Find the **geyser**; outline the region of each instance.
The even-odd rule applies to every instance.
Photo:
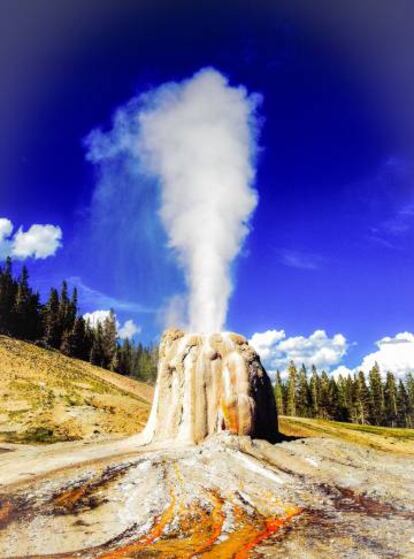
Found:
[[[203,334],[186,334],[182,330],[170,329],[164,333],[160,346],[160,350],[157,381],[151,414],[140,440],[145,443],[174,440],[186,443],[198,443],[210,435],[223,431],[274,441],[277,437],[277,414],[271,382],[256,353],[244,337],[233,333]]]

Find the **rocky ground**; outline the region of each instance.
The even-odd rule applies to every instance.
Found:
[[[414,430],[382,428],[299,418],[278,418],[285,441],[274,445],[244,436],[212,435],[199,445],[162,439],[143,447],[144,434],[125,437],[141,430],[147,419],[152,401],[152,387],[11,338],[0,338],[0,558],[41,557],[75,559],[157,558],[171,559],[196,558],[241,559],[249,557],[300,559],[325,558],[414,558]]]
[[[273,445],[262,441],[222,434],[211,437],[197,447],[138,447],[136,438],[100,443],[62,443],[45,447],[26,447],[19,450],[4,450],[0,464],[1,499],[0,518],[0,557],[112,558],[221,558],[380,558],[414,557],[414,470],[412,457],[406,454],[385,452],[330,438],[302,438]]]

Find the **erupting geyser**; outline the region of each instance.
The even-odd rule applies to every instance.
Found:
[[[186,334],[180,330],[172,329],[165,332],[161,342],[157,382],[151,414],[143,434],[145,443],[161,441],[176,440],[188,443],[198,443],[210,435],[225,430],[238,435],[245,435],[274,441],[277,437],[277,415],[274,396],[270,380],[257,355],[244,337],[233,333],[203,334]]]
[[[231,267],[242,247],[258,197],[254,184],[259,122],[256,112],[262,96],[247,91],[243,86],[233,87],[224,75],[212,68],[204,68],[186,80],[164,84],[133,99],[115,113],[113,129],[106,133],[96,129],[87,137],[88,159],[101,166],[101,188],[98,199],[110,199],[108,192],[125,183],[138,190],[146,183],[142,176],[155,178],[160,194],[159,214],[167,235],[169,246],[173,249],[184,272],[187,287],[185,316],[169,318],[167,326],[184,324],[191,335],[179,330],[167,330],[161,343],[157,385],[151,416],[140,441],[148,442],[173,439],[196,443],[211,434],[225,430],[237,434],[272,440],[277,436],[277,414],[271,384],[258,356],[243,337],[229,333],[220,333],[225,327],[228,302],[232,290]],[[119,180],[117,173],[128,169],[128,180]]]

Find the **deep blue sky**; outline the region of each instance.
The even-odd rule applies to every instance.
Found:
[[[132,318],[143,326],[141,337],[148,342],[159,334],[160,322],[156,312],[138,313],[140,305],[154,311],[182,285],[182,277],[168,257],[155,212],[140,198],[139,221],[130,209],[127,213],[131,233],[122,242],[114,230],[124,217],[115,211],[106,231],[91,232],[89,207],[96,182],[96,172],[86,160],[83,139],[95,126],[110,126],[112,112],[135,95],[166,81],[187,78],[203,66],[212,66],[227,75],[232,83],[263,94],[261,147],[256,185],[261,198],[245,248],[234,269],[235,286],[227,326],[248,335],[271,328],[284,328],[289,335],[307,335],[321,327],[331,335],[339,331],[357,345],[350,348],[347,364],[355,366],[378,338],[414,328],[414,199],[413,194],[414,100],[414,3],[408,0],[246,2],[118,1],[97,0],[62,2],[1,0],[0,5],[0,167],[1,215],[26,228],[33,223],[49,223],[62,226],[64,247],[48,260],[28,262],[34,284],[42,290],[71,276],[89,289],[82,290],[84,312],[106,307],[118,299],[138,307],[118,306],[120,319]]]

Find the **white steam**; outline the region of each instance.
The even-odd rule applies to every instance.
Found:
[[[139,192],[148,181],[144,177],[157,177],[161,188],[160,217],[167,234],[170,247],[174,249],[185,272],[188,292],[186,325],[192,330],[203,332],[220,331],[224,326],[232,284],[230,276],[231,263],[239,252],[248,230],[249,219],[257,203],[257,193],[253,188],[258,123],[255,112],[261,97],[256,94],[249,95],[244,87],[232,87],[223,75],[208,67],[195,74],[192,78],[179,83],[168,83],[135,98],[116,112],[112,130],[106,133],[96,129],[87,137],[88,159],[100,165],[102,179],[94,201],[110,200],[113,208],[117,207],[117,200],[133,200],[133,191]],[[129,205],[122,202],[123,223]],[[123,193],[124,184],[132,189],[127,197]],[[120,173],[127,172],[128,180],[124,181]],[[114,210],[108,209],[104,215],[112,214]],[[141,221],[138,212],[134,219]]]
[[[231,292],[230,265],[239,251],[248,230],[247,223],[257,203],[257,193],[252,188],[254,173],[253,161],[256,150],[256,130],[255,111],[258,101],[258,95],[249,96],[243,87],[231,87],[224,76],[212,69],[205,69],[180,84],[164,86],[146,95],[146,103],[139,115],[139,150],[146,169],[159,177],[162,189],[161,217],[169,238],[170,246],[177,251],[185,270],[189,288],[189,326],[191,330],[206,332],[222,330],[225,322],[229,296]]]

